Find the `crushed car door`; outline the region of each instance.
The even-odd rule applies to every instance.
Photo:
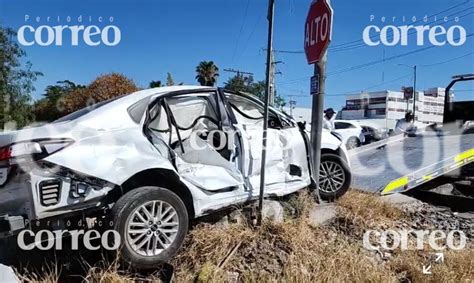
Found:
[[[243,171],[244,177],[248,179],[253,189],[253,193],[258,194],[258,189],[260,184],[263,126],[263,108],[253,100],[241,95],[236,94],[226,93],[226,98],[236,121],[234,126],[238,129],[242,136],[244,152],[244,166]],[[280,132],[276,126],[275,121],[276,117],[272,112],[269,117],[269,126],[267,134],[267,149],[266,172],[265,185],[268,186],[274,184],[278,184],[285,183],[286,178],[284,173],[286,169],[284,160],[283,143]]]
[[[242,175],[232,157],[235,150],[232,145],[223,144],[219,144],[222,127],[221,117],[217,101],[216,91],[208,91],[188,94],[169,95],[160,99],[151,112],[150,121],[147,126],[155,140],[152,142],[163,149],[163,143],[171,150],[176,168],[180,176],[201,189],[215,192],[224,190],[225,191],[243,188],[244,180]]]
[[[307,186],[311,183],[308,161],[307,148],[303,134],[295,122],[289,116],[274,109],[269,112],[268,129],[266,171],[265,185],[269,192]],[[228,91],[225,96],[232,112],[232,117],[243,138],[244,158],[244,164],[243,175],[247,178],[254,189],[258,188],[260,184],[263,123],[263,104],[260,102],[245,95],[228,93]]]

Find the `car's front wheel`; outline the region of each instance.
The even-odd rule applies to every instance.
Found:
[[[175,255],[182,244],[188,231],[188,226],[189,222],[187,210],[182,200],[174,193],[167,189],[156,187],[142,187],[133,190],[124,195],[113,207],[112,216],[116,230],[120,234],[122,242],[119,255],[123,262],[132,267],[140,269],[145,269],[156,268],[156,266],[169,260]]]
[[[345,160],[344,160],[339,156],[335,154],[323,154],[321,157],[321,161],[319,177],[319,190],[321,198],[325,200],[333,200],[338,198],[345,194],[349,190],[351,182],[351,174],[348,166]]]
[[[348,150],[353,149],[359,147],[360,147],[361,143],[359,139],[356,137],[351,137],[347,140],[346,145],[346,147]]]

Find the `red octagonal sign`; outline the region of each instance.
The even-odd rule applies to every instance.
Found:
[[[321,59],[331,40],[332,26],[333,11],[330,5],[324,0],[315,0],[311,5],[307,16],[305,28],[305,36],[304,45],[305,53],[307,58],[308,64],[314,64]]]

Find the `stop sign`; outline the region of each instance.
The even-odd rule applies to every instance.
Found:
[[[329,4],[324,0],[314,0],[311,5],[307,16],[305,28],[305,33],[304,48],[308,64],[313,64],[321,59],[331,40],[332,24],[333,11]]]

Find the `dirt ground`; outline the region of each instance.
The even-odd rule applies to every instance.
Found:
[[[285,219],[281,224],[266,220],[261,227],[255,227],[243,221],[211,224],[202,222],[193,228],[179,254],[170,263],[150,273],[137,273],[130,270],[123,270],[116,261],[86,254],[65,260],[63,255],[50,256],[41,267],[15,264],[20,279],[26,281],[56,282],[60,281],[121,282],[135,281],[154,282],[166,281],[181,282],[323,282],[331,281],[340,282],[465,282],[474,280],[474,248],[471,240],[474,235],[474,220],[466,215],[453,213],[448,209],[437,208],[420,202],[413,202],[406,204],[389,204],[375,195],[351,191],[336,203],[336,216],[323,225],[315,226],[309,220],[309,215],[315,204],[312,198],[306,193],[297,194],[284,201]],[[364,233],[368,230],[384,231],[389,229],[396,230],[460,230],[468,236],[467,248],[459,251],[445,250],[442,263],[437,256],[437,252],[424,243],[421,250],[412,249],[407,251],[381,249],[368,251],[363,244]],[[415,240],[410,233],[410,248]],[[423,268],[428,268],[429,274],[423,274]]]

